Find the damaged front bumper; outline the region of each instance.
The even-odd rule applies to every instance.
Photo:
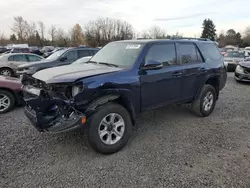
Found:
[[[64,100],[58,97],[52,92],[47,91],[43,89],[37,88],[30,85],[23,85],[23,92],[25,104],[24,112],[26,116],[37,130],[42,132],[45,131],[53,132],[55,133],[69,131],[78,128],[86,123],[86,116],[81,112],[77,110],[74,105],[74,101]]]

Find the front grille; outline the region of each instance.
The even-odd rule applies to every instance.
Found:
[[[246,74],[250,74],[250,68],[247,68],[243,67],[245,75]]]

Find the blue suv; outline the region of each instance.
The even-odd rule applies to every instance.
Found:
[[[169,40],[132,40],[112,42],[106,45],[87,62],[83,64],[67,66],[71,68],[59,67],[43,70],[38,72],[32,76],[23,75],[22,79],[24,95],[24,99],[26,103],[25,110],[25,114],[32,123],[39,131],[60,132],[67,131],[81,127],[85,127],[90,145],[98,152],[108,154],[116,152],[124,146],[130,137],[132,130],[136,118],[141,112],[163,106],[173,104],[190,103],[194,113],[200,116],[207,116],[212,113],[220,91],[225,85],[227,77],[227,72],[221,55],[215,43],[206,39],[173,39]]]

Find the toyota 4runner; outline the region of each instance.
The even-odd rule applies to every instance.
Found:
[[[207,116],[212,113],[220,91],[225,85],[227,77],[226,68],[224,64],[223,59],[215,43],[207,39],[171,39],[169,40],[132,40],[112,42],[108,44],[104,47],[86,63],[77,65],[65,66],[52,68],[40,71],[31,76],[23,75],[21,79],[23,84],[24,99],[26,103],[25,110],[25,114],[32,123],[39,131],[60,132],[68,131],[81,127],[86,127],[86,131],[90,145],[98,152],[107,154],[116,152],[122,148],[126,143],[131,135],[132,127],[138,114],[146,110],[172,104],[190,103],[193,110],[198,116]]]

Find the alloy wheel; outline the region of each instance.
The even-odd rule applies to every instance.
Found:
[[[124,120],[119,114],[115,113],[110,113],[102,119],[99,125],[98,133],[100,138],[104,144],[111,145],[115,144],[122,138],[125,131],[125,122]]]
[[[10,99],[8,96],[4,94],[0,94],[0,112],[2,112],[9,108],[10,104],[11,104]]]
[[[213,93],[209,91],[209,92],[206,93],[204,98],[203,101],[203,107],[205,111],[209,111],[212,107],[213,106],[214,98]]]
[[[3,69],[2,71],[1,69],[0,75],[5,76],[9,76],[9,78],[12,74],[11,71],[7,69]]]

